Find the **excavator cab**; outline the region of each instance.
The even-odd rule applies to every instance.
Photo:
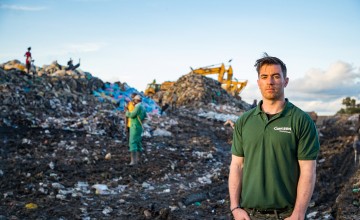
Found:
[[[222,84],[222,88],[224,89],[233,96],[238,97],[242,91],[246,86],[248,81],[246,80],[244,81],[233,81],[227,82]]]
[[[165,91],[172,87],[174,84],[174,82],[168,81],[164,82],[161,84],[156,84],[155,81],[153,82],[148,84],[145,90],[144,94],[147,96],[151,97],[156,93],[159,91]]]
[[[144,95],[147,96],[151,97],[152,96],[157,92],[160,90],[161,86],[161,84],[151,83],[149,84],[148,84],[145,90]]]

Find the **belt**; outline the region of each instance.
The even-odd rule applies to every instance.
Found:
[[[281,219],[281,216],[278,216],[282,213],[290,210],[289,208],[277,209],[264,209],[248,208],[244,208],[244,210],[248,212],[250,216],[261,215],[265,215],[269,216],[272,215],[277,217],[275,218]]]

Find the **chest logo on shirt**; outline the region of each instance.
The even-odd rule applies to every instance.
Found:
[[[274,127],[274,130],[280,132],[287,133],[291,133],[291,128],[289,127]]]

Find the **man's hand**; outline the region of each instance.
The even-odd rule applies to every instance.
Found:
[[[230,125],[233,130],[235,125],[234,122],[229,119],[224,123],[224,127],[225,126],[229,124]]]
[[[232,214],[233,214],[235,220],[251,220],[247,212],[243,209],[238,208],[238,209],[233,210]]]

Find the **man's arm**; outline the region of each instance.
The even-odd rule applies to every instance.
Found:
[[[138,114],[139,108],[140,105],[136,105],[133,111],[132,112],[126,111],[125,115],[127,116],[125,117],[132,118],[136,118]]]
[[[235,219],[244,220],[242,219],[249,220],[251,219],[249,217],[245,210],[239,208],[235,208],[240,205],[240,200],[242,185],[242,175],[243,171],[244,157],[240,157],[233,155],[232,156],[232,160],[230,166],[229,180],[228,181],[229,186],[230,204],[230,210],[232,210],[232,213]]]
[[[297,196],[295,206],[292,215],[287,219],[304,219],[305,217],[306,211],[307,209],[312,196],[315,184],[316,176],[316,160],[299,160],[300,171],[300,175],[298,184],[297,189]]]

